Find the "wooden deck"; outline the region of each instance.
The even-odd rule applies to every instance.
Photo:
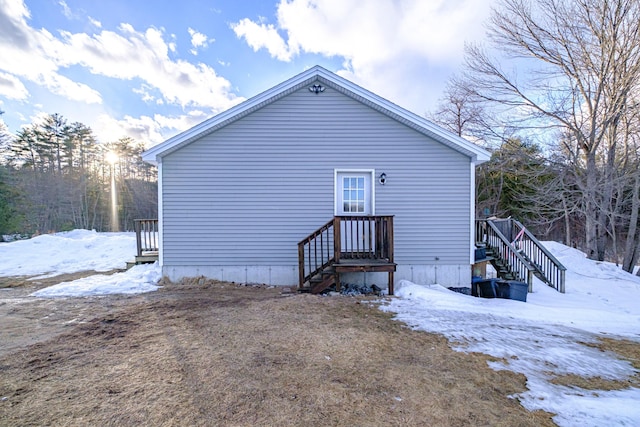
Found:
[[[393,216],[336,216],[298,244],[299,272],[299,290],[315,293],[319,293],[331,286],[335,286],[338,292],[341,288],[341,275],[347,273],[358,273],[379,272],[388,273],[388,291],[391,296],[394,292],[394,275],[396,268],[394,261],[393,230]],[[127,269],[136,264],[151,263],[158,260],[159,244],[158,219],[134,219],[137,247],[135,261],[127,263]]]
[[[338,292],[341,288],[341,274],[348,273],[383,272],[388,273],[388,291],[391,296],[394,291],[393,285],[396,268],[393,251],[393,216],[337,216],[298,243],[299,267],[299,290],[314,293],[319,293],[334,285]]]

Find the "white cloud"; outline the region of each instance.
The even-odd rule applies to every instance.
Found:
[[[94,103],[101,103],[102,101],[101,95],[95,90],[84,84],[75,82],[66,77],[56,73],[41,73],[33,80],[37,83],[41,84],[49,89],[52,93],[63,96],[70,100],[84,102],[89,104]]]
[[[152,117],[148,116],[143,116],[136,118],[126,115],[123,120],[118,120],[106,114],[100,115],[93,129],[99,141],[104,142],[108,142],[115,141],[124,137],[130,137],[137,141],[143,142],[148,147],[157,144],[187,128],[191,127],[209,117],[205,112],[197,110],[193,110],[186,114],[175,117],[169,117],[157,114]]]
[[[230,25],[235,33],[256,51],[266,49],[272,57],[284,61],[291,61],[295,56],[307,53],[344,59],[344,67],[340,74],[390,99],[416,110],[424,103],[425,91],[439,94],[445,82],[424,81],[424,77],[461,65],[465,41],[484,38],[483,22],[488,15],[492,1],[462,0],[377,0],[374,6],[361,0],[280,0],[277,6],[277,25],[267,24],[261,19],[254,21],[246,18]]]
[[[71,11],[71,10],[67,4],[64,0],[62,0],[57,3],[62,7],[64,16],[68,18],[69,19],[73,18],[73,14]]]
[[[98,20],[91,17],[88,17],[89,22],[94,26],[97,28],[102,28],[102,23]]]
[[[151,27],[143,31],[137,31],[132,25],[124,23],[115,31],[104,30],[95,34],[61,32],[59,38],[44,29],[36,30],[28,25],[29,12],[22,1],[0,0],[0,69],[18,78],[31,81],[46,88],[52,92],[72,100],[90,103],[102,103],[100,92],[86,84],[72,80],[64,75],[65,68],[79,65],[94,74],[121,80],[139,79],[147,85],[156,90],[164,103],[183,106],[207,107],[216,112],[224,110],[243,100],[233,94],[230,82],[217,74],[214,69],[203,63],[194,64],[183,60],[173,60],[168,56],[169,51],[176,51],[172,35],[165,40],[164,30]],[[212,40],[204,40],[194,32],[195,42],[200,48]],[[64,9],[66,3],[60,2]]]
[[[142,100],[147,103],[152,102],[157,102],[157,98],[151,93],[152,89],[152,88],[147,85],[143,84],[140,88],[136,89],[132,89],[133,92],[139,95],[140,95]]]
[[[167,54],[173,47],[163,39],[164,34],[160,29],[149,28],[144,32],[138,32],[130,24],[121,24],[118,33],[111,31],[103,31],[96,35],[64,33],[65,56],[59,59],[69,65],[79,64],[89,69],[92,73],[119,79],[131,79],[138,78],[159,91],[166,102],[186,106],[208,107],[215,111],[222,111],[242,100],[238,98],[232,93],[229,81],[217,75],[214,69],[203,63],[193,64],[183,60],[171,60]]]
[[[0,95],[1,95],[9,99],[22,100],[28,98],[29,94],[26,88],[20,80],[16,77],[10,74],[0,72]]]
[[[112,142],[125,137],[130,137],[137,141],[145,142],[150,141],[162,140],[162,136],[160,132],[160,127],[151,116],[143,116],[136,118],[127,115],[122,120],[118,120],[108,115],[104,114],[99,116],[96,123],[93,127],[93,129],[99,141],[104,142]]]
[[[0,69],[16,77],[31,81],[46,88],[52,92],[70,99],[90,103],[98,103],[102,101],[99,93],[85,84],[74,82],[59,73],[58,55],[64,54],[64,46],[50,33],[44,29],[35,30],[28,26],[27,20],[30,16],[29,12],[24,3],[6,0],[0,0],[0,35],[5,36],[0,38]]]
[[[29,120],[30,123],[40,123],[44,122],[47,117],[49,117],[49,114],[44,112],[45,111],[41,111],[41,105],[37,105],[35,111],[30,115]]]
[[[0,3],[1,8],[6,16],[11,17],[22,17],[27,19],[31,17],[30,12],[26,6],[23,1],[2,0]]]
[[[97,28],[101,28],[102,24],[99,20],[87,15],[83,9],[80,9],[75,12],[71,10],[66,1],[61,0],[57,3],[61,6],[63,15],[69,20],[84,21],[88,21],[92,25]]]
[[[256,23],[247,18],[246,18],[230,26],[239,38],[244,38],[249,45],[256,52],[261,49],[267,49],[271,56],[283,61],[290,61],[297,52],[291,49],[272,24]]]
[[[215,39],[209,39],[205,34],[198,32],[192,28],[188,28],[188,31],[191,37],[191,43],[193,47],[190,51],[193,55],[197,55],[199,48],[206,48],[210,43],[214,43]]]
[[[489,10],[490,2],[479,2],[475,0],[434,0],[430,1],[416,0],[377,0],[375,7],[360,0],[281,0],[277,7],[277,27],[244,19],[231,26],[239,37],[244,37],[251,46],[255,48],[267,48],[274,57],[285,60],[301,51],[329,56],[337,55],[358,63],[378,62],[398,57],[407,53],[417,54],[435,61],[460,60],[465,39],[480,37],[485,33],[481,23]],[[287,34],[286,41],[277,31]]]
[[[187,114],[174,117],[170,117],[159,115],[154,116],[155,120],[161,128],[172,131],[174,133],[187,129],[201,122],[209,117],[209,115],[203,111],[199,110],[190,110]],[[158,139],[153,142],[160,142]]]

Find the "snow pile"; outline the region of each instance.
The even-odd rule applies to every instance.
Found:
[[[160,269],[156,263],[152,264],[137,265],[125,272],[108,275],[95,275],[76,280],[69,282],[65,282],[39,290],[31,296],[42,297],[89,296],[115,294],[134,294],[148,292],[158,289],[157,284],[161,277]]]
[[[90,270],[101,271],[107,271],[118,268],[125,268],[126,262],[135,258],[136,250],[135,233],[98,233],[94,231],[82,230],[73,231],[39,236],[29,239],[0,244],[0,276],[24,276],[41,275],[40,278],[51,277],[61,274]]]
[[[640,389],[634,388],[612,391],[598,391],[555,385],[550,382],[554,377],[569,374],[615,380],[626,380],[636,372],[630,363],[588,345],[595,342],[598,334],[640,341],[640,277],[630,275],[611,263],[590,261],[581,252],[553,242],[545,242],[546,247],[568,268],[566,279],[566,294],[561,294],[539,282],[534,284],[534,292],[529,294],[526,303],[512,300],[475,298],[451,291],[439,285],[420,285],[402,280],[396,287],[396,298],[381,309],[396,313],[396,318],[416,329],[443,334],[452,342],[457,351],[485,353],[501,360],[490,364],[496,370],[505,369],[524,374],[527,378],[527,392],[514,396],[529,410],[541,409],[557,414],[553,420],[561,426],[619,426],[640,425]]]
[[[62,274],[91,270],[102,271],[124,268],[127,262],[134,259],[136,252],[135,233],[101,233],[85,230],[75,230],[68,232],[38,236],[31,239],[0,244],[0,276],[37,275],[34,279],[52,277]],[[156,290],[158,281],[161,277],[161,270],[157,263],[136,266],[127,271],[110,275],[99,274],[68,282],[64,282],[35,292],[32,296],[43,297],[64,297],[143,293]]]

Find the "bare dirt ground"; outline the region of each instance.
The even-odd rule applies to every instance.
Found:
[[[525,377],[505,371],[496,372],[487,367],[487,356],[454,352],[443,337],[411,330],[381,311],[366,297],[326,297],[283,292],[282,288],[248,287],[209,281],[165,284],[159,291],[141,295],[54,299],[36,299],[27,295],[41,287],[73,278],[68,276],[33,283],[19,278],[0,278],[0,425],[5,426],[175,426],[553,426],[548,413],[527,411],[508,396],[525,390]]]

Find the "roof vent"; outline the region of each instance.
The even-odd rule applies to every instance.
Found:
[[[309,91],[314,93],[317,94],[321,93],[325,91],[325,87],[319,84],[315,84],[309,87]]]

